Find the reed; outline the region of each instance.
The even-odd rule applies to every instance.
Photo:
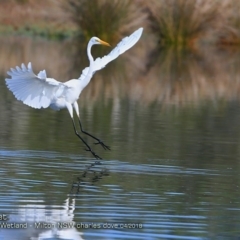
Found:
[[[183,46],[192,45],[196,40],[205,35],[208,29],[213,29],[219,16],[219,11],[221,2],[214,0],[211,1],[207,0],[203,0],[199,1],[195,0],[167,0],[169,1],[161,0],[150,0],[146,2],[150,13],[151,25],[152,30],[159,36],[160,42],[163,45],[168,45]]]
[[[147,14],[142,12],[141,8],[136,6],[135,2],[130,0],[89,0],[67,0],[64,4],[64,8],[68,11],[72,20],[77,26],[79,30],[84,36],[87,40],[88,39],[93,36],[97,36],[107,41],[114,42],[118,40],[119,35],[131,32],[134,29],[142,25],[143,20],[147,17]]]
[[[221,30],[219,36],[219,42],[220,44],[229,45],[240,45],[240,1],[238,0],[226,0],[226,5],[224,9],[222,9],[222,15],[224,16]]]

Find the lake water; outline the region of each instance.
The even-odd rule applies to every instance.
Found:
[[[69,42],[49,42],[45,40],[19,37],[1,37],[0,42],[0,163],[0,218],[6,215],[8,221],[0,221],[0,239],[12,240],[85,239],[240,239],[240,108],[239,93],[240,81],[239,54],[223,50],[214,50],[198,53],[167,51],[155,49],[148,51],[140,44],[97,74],[82,94],[79,101],[81,118],[85,130],[100,138],[111,147],[111,151],[106,151],[88,137],[84,137],[102,159],[98,161],[85,151],[82,142],[75,136],[67,110],[56,112],[49,109],[36,110],[24,105],[15,99],[5,86],[6,71],[11,67],[32,61],[33,67],[36,72],[45,68],[49,76],[63,81],[80,75],[82,67],[87,66],[84,49]],[[7,229],[3,227],[8,223],[12,223],[13,228]],[[19,223],[22,229],[17,229]]]

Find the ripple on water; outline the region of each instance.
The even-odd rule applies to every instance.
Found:
[[[204,236],[206,229],[205,219],[204,215],[182,214],[176,214],[169,204],[178,206],[179,201],[175,201],[172,197],[184,197],[185,193],[178,191],[165,191],[157,193],[153,185],[147,183],[151,179],[167,176],[176,176],[210,175],[215,176],[218,172],[192,168],[185,168],[177,166],[150,164],[136,164],[114,160],[110,161],[102,161],[102,164],[95,164],[95,160],[91,160],[74,155],[66,155],[56,152],[32,151],[16,151],[0,149],[0,160],[2,164],[0,185],[3,190],[0,199],[0,210],[10,214],[12,219],[32,222],[37,221],[46,221],[56,224],[58,220],[79,223],[118,223],[135,224],[130,226],[137,226],[136,224],[142,224],[140,229],[136,228],[119,228],[81,229],[74,227],[68,234],[68,239],[157,239],[161,238],[174,239],[203,239],[197,236]],[[82,179],[79,183],[79,191],[70,194],[71,184],[78,179]],[[107,169],[109,176],[102,175],[96,182],[92,181],[103,169]],[[37,231],[31,228],[34,234],[50,236],[48,231],[43,229]],[[58,229],[57,234],[64,236],[63,232]],[[81,176],[86,171],[86,177]],[[136,185],[130,186],[133,183],[139,183]],[[9,239],[14,239],[12,234]]]

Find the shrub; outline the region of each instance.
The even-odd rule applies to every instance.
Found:
[[[68,0],[64,3],[64,7],[70,12],[70,17],[74,23],[78,26],[80,32],[88,39],[93,36],[98,36],[98,37],[110,42],[115,42],[120,35],[133,30],[141,25],[143,20],[147,16],[136,5],[134,1],[128,0]]]
[[[152,22],[151,26],[154,32],[158,34],[160,39],[160,43],[166,45],[170,45],[185,46],[191,44],[205,33],[207,29],[213,28],[219,15],[219,8],[220,2],[216,0],[208,1],[210,0],[167,0],[169,1],[161,0],[150,0],[146,3],[150,12],[151,23]]]
[[[222,14],[224,16],[224,20],[220,34],[220,38],[219,42],[222,44],[240,45],[240,1],[238,0],[228,0]]]

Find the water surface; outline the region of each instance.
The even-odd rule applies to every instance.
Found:
[[[75,74],[88,63],[79,61],[71,50],[64,52],[60,43],[28,38],[28,45],[23,45],[21,38],[8,40],[2,40],[5,47],[1,55],[11,53],[9,59],[2,68],[0,86],[0,165],[0,213],[8,215],[8,222],[27,224],[27,229],[5,229],[0,226],[0,239],[156,239],[238,239],[240,235],[240,204],[239,200],[240,170],[239,158],[240,154],[240,104],[238,98],[238,75],[237,64],[239,60],[237,56],[222,65],[224,56],[218,55],[218,61],[209,66],[207,56],[197,57],[186,52],[177,57],[171,51],[159,56],[154,55],[135,61],[133,52],[96,75],[84,92],[79,101],[81,117],[85,129],[100,138],[111,147],[111,151],[106,151],[90,139],[86,138],[103,160],[98,161],[85,151],[82,143],[74,134],[70,118],[66,110],[55,112],[49,109],[41,110],[32,109],[17,101],[7,89],[4,82],[5,70],[30,58],[29,51],[37,69],[41,67],[51,50],[50,58],[60,59],[58,54],[62,54],[64,60],[56,60],[51,70],[51,63],[45,65],[52,77],[55,73],[57,79],[64,80],[69,70],[68,65],[64,70],[62,63],[66,61],[73,63]],[[12,50],[16,43],[24,49]],[[130,62],[135,70],[129,71]],[[144,65],[137,62],[146,61]]]

